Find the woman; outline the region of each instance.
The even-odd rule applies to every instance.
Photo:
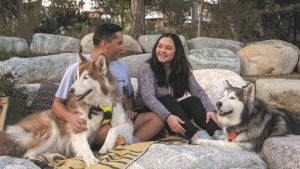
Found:
[[[218,126],[213,112],[214,108],[205,92],[197,82],[191,71],[191,66],[186,57],[183,46],[178,36],[172,33],[166,33],[158,39],[153,48],[151,58],[141,66],[138,76],[138,95],[136,101],[138,106],[145,106],[137,112],[146,112],[150,110],[158,114],[160,118],[164,120],[171,131],[191,139],[192,143],[196,139],[223,139],[223,134]],[[192,95],[191,96],[180,101],[177,100],[183,96],[188,92]],[[198,125],[196,126],[192,124],[191,118]]]

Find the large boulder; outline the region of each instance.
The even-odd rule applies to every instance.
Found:
[[[197,81],[205,91],[209,98],[211,102],[215,107],[216,109],[216,101],[217,101],[221,98],[222,94],[223,93],[226,86],[226,80],[228,80],[233,86],[237,87],[241,87],[246,85],[246,83],[241,77],[241,76],[232,71],[221,69],[205,69],[201,70],[194,70],[193,73]]]
[[[143,51],[141,47],[138,42],[131,37],[131,36],[124,34],[123,36],[124,40],[123,42],[124,48],[125,48],[121,54],[121,57],[125,57],[125,56],[141,54],[143,53]],[[90,33],[83,37],[80,44],[81,44],[84,53],[91,53],[94,48],[93,41],[93,37],[94,33]]]
[[[50,34],[40,33],[36,33],[35,35],[34,33],[33,39],[31,44],[30,49],[32,52],[41,53],[51,54],[66,53],[75,53],[78,51],[80,44],[80,40],[76,38],[64,36]]]
[[[154,45],[161,35],[141,35],[138,39],[138,41],[145,53],[151,53]],[[187,47],[187,43],[184,36],[180,35],[178,35],[181,41],[184,48],[185,53],[188,54],[189,54],[189,51]]]
[[[280,40],[274,39],[270,39],[272,40],[268,40],[256,42],[248,44],[247,45],[247,46],[253,44],[278,44],[286,46],[291,47],[296,50],[298,54],[299,60],[297,67],[297,71],[300,72],[300,49],[296,46],[288,42]]]
[[[263,159],[267,162],[268,166],[269,169],[299,169],[300,167],[300,162],[299,164],[300,158],[300,136],[290,135],[283,137],[276,137],[268,138],[264,143],[264,145],[262,151]]]
[[[81,39],[80,44],[82,48],[83,53],[91,53],[94,48],[93,39],[93,37],[94,33],[90,33],[86,35]]]
[[[132,77],[137,77],[139,68],[140,68],[140,66],[150,58],[150,54],[149,53],[145,54],[133,55],[122,58],[122,60],[123,60],[127,63],[130,73]]]
[[[195,69],[207,69],[211,68],[224,69],[230,70],[240,74],[240,59],[231,51],[226,49],[208,48],[202,48],[204,49],[200,49],[192,50],[192,54],[188,55],[189,62],[190,62],[194,70]]]
[[[127,169],[168,169],[172,168],[187,169],[209,169],[240,168],[266,169],[267,165],[259,156],[252,152],[244,151],[237,151],[224,149],[198,145],[175,145],[153,144],[147,150],[144,154],[130,165]]]
[[[235,53],[243,47],[244,47],[244,44],[241,42],[230,40],[224,39],[220,39],[205,37],[196,37],[198,38],[194,38],[187,41],[187,45],[189,50],[207,48],[217,48],[226,49],[230,50]]]
[[[39,167],[32,162],[32,161],[24,159],[11,157],[7,156],[0,156],[0,168],[3,169],[40,169],[40,167]]]
[[[68,66],[76,62],[76,53],[63,53],[63,54],[44,56],[29,58],[22,58],[14,57],[2,62],[0,62],[0,67],[1,67],[7,72],[14,72],[14,74],[18,77],[22,78],[24,80],[28,83],[37,83],[46,80],[54,82],[59,82],[62,78]]]
[[[242,49],[237,53],[240,58],[241,62],[241,74],[246,76],[267,75],[274,75],[287,74],[292,72],[298,62],[298,53],[294,48],[278,44],[270,45],[272,44],[254,44],[246,47]]]
[[[29,50],[29,46],[26,40],[21,38],[13,37],[8,37],[0,36],[0,51],[5,52],[20,52],[24,51]]]
[[[299,100],[300,96],[300,80],[284,79],[260,79],[256,81],[256,85],[257,97],[258,98],[264,101],[270,105],[271,107],[278,108],[284,108],[293,112],[294,112],[300,116],[300,104]]]

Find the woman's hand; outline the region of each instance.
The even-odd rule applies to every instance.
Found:
[[[217,125],[218,123],[218,122],[214,112],[207,112],[206,115],[206,123],[208,123],[211,118]]]
[[[128,109],[127,113],[128,117],[133,120],[137,115],[137,112],[129,111]]]
[[[86,123],[86,121],[81,118],[80,117],[79,113],[75,114],[72,114],[69,118],[68,122],[70,123],[72,130],[75,134],[80,133],[86,130],[87,130]]]
[[[173,116],[172,114],[168,116],[167,121],[168,124],[171,130],[176,133],[183,135],[185,135],[186,130],[182,127],[182,124],[186,123],[178,117],[174,115]]]

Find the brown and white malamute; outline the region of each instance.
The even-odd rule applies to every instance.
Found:
[[[74,156],[82,158],[88,166],[100,161],[94,156],[89,144],[92,140],[99,127],[104,115],[103,111],[90,111],[92,107],[102,108],[103,107],[111,107],[112,114],[111,123],[112,127],[109,131],[105,142],[99,152],[102,154],[106,153],[114,147],[118,136],[124,137],[127,143],[132,143],[133,124],[126,114],[121,101],[118,95],[117,82],[109,70],[107,61],[104,55],[99,56],[98,60],[93,62],[88,61],[83,57],[81,51],[78,54],[78,69],[76,77],[76,81],[72,87],[70,96],[67,102],[67,109],[71,112],[79,112],[82,119],[86,120],[87,124],[87,130],[78,134],[73,133],[69,123],[56,118],[51,110],[34,113],[25,118],[16,124],[8,127],[6,131],[0,135],[7,138],[0,138],[1,139],[5,139],[12,140],[21,147],[25,149],[25,157],[34,157],[40,155],[50,158],[68,156],[66,157]],[[6,150],[2,146],[0,155],[5,155]],[[7,149],[12,148],[8,146]]]
[[[265,104],[262,100],[255,98],[255,84],[252,82],[242,88],[233,87],[227,80],[227,86],[220,100],[215,103],[218,109],[217,118],[221,126],[223,131],[227,137],[224,141],[216,140],[200,140],[193,144],[201,144],[234,149],[243,149],[253,151],[259,151],[262,147],[264,142],[268,137],[281,136],[289,134],[300,135],[300,119],[290,112],[283,109],[274,109]]]

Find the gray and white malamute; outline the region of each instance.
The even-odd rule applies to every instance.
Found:
[[[196,144],[212,145],[214,146],[235,149],[243,149],[253,151],[259,151],[262,147],[264,142],[268,137],[281,136],[288,134],[300,135],[300,119],[293,114],[283,109],[274,109],[265,104],[262,100],[255,98],[255,84],[252,82],[242,88],[233,87],[227,80],[227,86],[220,100],[216,102],[218,110],[216,116],[227,138],[223,141],[217,140],[198,140]]]
[[[24,156],[29,158],[42,155],[47,158],[62,157],[61,155],[69,157],[75,156],[83,159],[87,165],[91,165],[99,161],[94,155],[90,148],[89,144],[93,139],[104,116],[104,107],[109,108],[112,113],[111,123],[112,127],[109,131],[104,144],[98,153],[102,154],[106,153],[114,147],[118,136],[122,136],[126,139],[126,143],[132,143],[133,124],[126,114],[118,94],[117,82],[109,70],[108,63],[104,55],[99,56],[98,60],[93,62],[87,61],[80,52],[78,55],[78,67],[76,81],[72,87],[71,91],[71,95],[68,99],[66,105],[67,109],[71,112],[78,112],[81,118],[86,120],[87,130],[81,133],[76,134],[72,132],[72,129],[69,123],[55,117],[51,110],[33,113],[14,125],[8,127],[4,133],[0,132],[0,155],[9,155],[10,150],[16,147],[22,148],[25,153]],[[99,111],[91,111],[91,107],[97,107]]]

